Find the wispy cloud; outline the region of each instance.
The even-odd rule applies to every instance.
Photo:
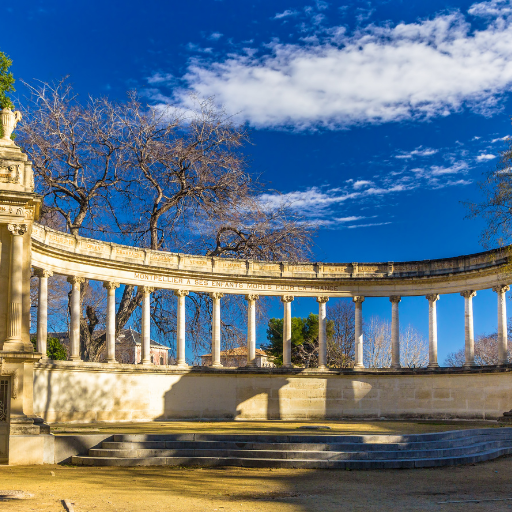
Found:
[[[276,14],[273,19],[281,19],[289,17],[298,15],[300,13],[297,11],[288,9],[284,11],[284,12]]]
[[[239,113],[239,119],[257,127],[292,128],[296,130],[324,127],[338,129],[353,125],[445,116],[465,108],[487,115],[500,106],[500,101],[512,84],[512,14],[510,2],[496,0],[474,4],[466,14],[456,11],[411,23],[377,25],[371,24],[350,34],[344,27],[324,27],[325,19],[318,19],[318,9],[310,14],[308,44],[273,41],[260,47],[233,53],[221,60],[192,60],[183,79],[186,86],[176,92],[176,100],[187,103],[190,90],[204,97],[213,97],[231,113]],[[276,20],[295,15],[297,11],[289,9],[275,15]]]
[[[218,32],[212,32],[208,37],[209,40],[216,41],[223,37],[223,34]]]
[[[411,159],[415,157],[421,157],[430,156],[435,154],[439,151],[436,149],[428,148],[424,148],[424,149],[420,146],[414,150],[407,152],[403,152],[399,154],[395,155],[395,158],[400,159]]]
[[[506,141],[511,138],[510,137],[508,134],[507,136],[496,138],[491,140],[491,143],[494,143]]]

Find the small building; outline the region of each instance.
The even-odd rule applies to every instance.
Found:
[[[221,364],[227,367],[243,367],[247,366],[247,347],[237,347],[220,352]],[[269,360],[267,353],[261,349],[256,349],[255,362],[256,366],[261,367],[273,367],[275,366],[273,362]],[[201,366],[212,366],[212,353],[201,355]]]
[[[122,330],[116,340],[116,359],[118,363],[129,364],[141,364],[141,334],[131,328]],[[151,339],[150,352],[151,363],[155,365],[169,365],[169,347],[162,345]],[[57,338],[67,351],[68,359],[70,355],[69,340],[69,336],[68,332],[55,332],[47,335],[51,337]],[[98,362],[106,362],[106,348],[101,355]]]

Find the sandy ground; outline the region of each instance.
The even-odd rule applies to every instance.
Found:
[[[15,512],[37,511],[41,512],[65,510],[61,500],[71,500],[76,512],[95,511],[107,512],[184,511],[255,512],[330,511],[462,511],[467,512],[512,510],[512,458],[503,458],[495,461],[475,465],[436,469],[353,471],[323,470],[200,469],[194,468],[89,468],[56,466],[24,467],[0,467],[0,490],[17,489],[33,494],[33,498],[0,503],[0,511]]]

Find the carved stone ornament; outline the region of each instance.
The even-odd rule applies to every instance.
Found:
[[[319,297],[317,297],[316,300],[318,303],[327,303],[329,299],[329,297],[323,296]]]
[[[73,285],[77,284],[78,285],[79,285],[85,282],[85,278],[84,277],[74,276],[68,276],[67,281],[68,282]]]
[[[294,296],[283,296],[282,295],[281,300],[284,303],[288,303],[293,301],[294,300]]]
[[[394,303],[398,303],[397,304],[401,301],[401,297],[399,296],[390,296],[389,298],[390,302]]]
[[[356,303],[360,303],[364,302],[365,298],[364,296],[353,296],[353,302]]]
[[[34,275],[41,278],[48,278],[53,276],[53,272],[51,270],[40,268],[35,268],[34,271]]]
[[[506,285],[497,285],[492,288],[493,291],[497,293],[505,293],[509,291],[510,290],[510,286]]]
[[[3,131],[3,136],[1,140],[3,144],[11,145],[15,145],[11,138],[11,135],[15,128],[17,123],[21,120],[22,116],[21,112],[17,111],[13,112],[8,108],[4,108],[0,113],[0,119]]]
[[[103,287],[107,289],[108,290],[113,290],[117,289],[120,285],[120,283],[112,281],[105,281],[107,282],[103,282]]]
[[[189,295],[189,291],[185,290],[175,290],[174,293],[175,296],[180,297],[185,297]]]
[[[15,236],[20,236],[24,235],[27,231],[29,227],[25,224],[8,224],[8,230]]]
[[[0,183],[5,183],[20,184],[21,178],[20,180],[21,172],[20,174],[21,164],[13,164],[9,165],[0,167]]]
[[[426,294],[426,299],[430,302],[434,302],[440,299],[438,294],[428,294],[427,296]]]
[[[146,286],[142,286],[138,288],[145,294],[149,294],[153,293],[156,289],[155,287]]]
[[[460,293],[460,295],[467,299],[468,299],[472,298],[476,296],[476,291],[472,290],[468,290]]]
[[[255,301],[260,299],[259,295],[253,294],[247,294],[249,295],[245,295],[245,300],[250,302],[251,301]]]
[[[209,294],[212,299],[217,300],[222,299],[220,298],[224,297],[224,293],[220,292],[212,292]]]
[[[18,369],[8,370],[4,365],[3,358],[0,358],[0,376],[4,376],[11,377],[11,396],[14,400],[18,397],[19,381],[19,373]]]

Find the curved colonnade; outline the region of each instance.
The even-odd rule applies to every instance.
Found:
[[[389,297],[392,310],[392,368],[400,369],[399,304],[403,296],[425,296],[429,303],[429,368],[437,368],[437,321],[436,304],[440,294],[459,293],[465,300],[465,366],[474,366],[473,298],[478,290],[492,288],[498,295],[498,336],[500,365],[507,363],[507,323],[505,295],[512,280],[509,270],[509,248],[452,258],[405,262],[365,263],[306,263],[268,262],[187,255],[143,249],[74,236],[35,224],[32,229],[31,262],[39,279],[39,299],[37,336],[37,352],[46,353],[47,323],[47,279],[54,274],[66,275],[72,286],[70,344],[71,360],[79,360],[80,285],[86,279],[102,281],[107,293],[107,362],[115,364],[115,289],[122,284],[131,284],[142,288],[144,295],[142,307],[142,364],[150,364],[150,294],[157,288],[173,289],[178,301],[177,365],[185,368],[185,300],[189,292],[208,292],[213,299],[212,356],[213,367],[221,367],[220,351],[221,299],[226,294],[243,294],[248,303],[248,366],[254,365],[256,338],[255,304],[260,295],[280,296],[284,306],[283,359],[284,367],[291,367],[291,331],[292,303],[295,297],[315,297],[319,305],[319,368],[326,368],[326,304],[330,297],[351,297],[355,303],[355,368],[363,368],[362,308],[365,297]]]

